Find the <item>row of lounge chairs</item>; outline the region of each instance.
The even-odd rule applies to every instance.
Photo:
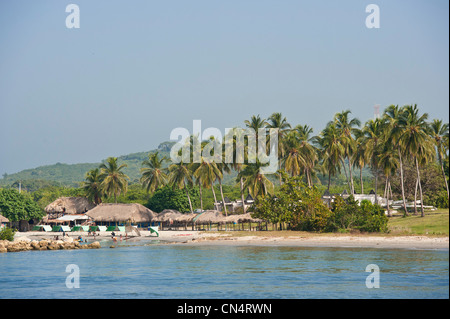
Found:
[[[58,232],[78,232],[82,231],[89,232],[102,232],[115,231],[126,232],[126,226],[84,226],[78,225],[71,227],[64,225],[57,225],[52,227],[49,225],[37,225],[33,227],[32,231]],[[154,233],[159,236],[158,226],[152,226],[147,229],[151,232],[149,233]]]

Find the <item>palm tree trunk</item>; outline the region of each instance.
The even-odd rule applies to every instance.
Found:
[[[421,188],[420,175],[419,166],[417,156],[416,158],[416,162],[417,176],[419,188],[420,195],[421,207],[421,217],[424,217],[424,212],[423,199],[422,186]]]
[[[449,201],[450,202],[449,188],[446,177],[444,169],[443,164],[442,158],[440,154],[438,154],[439,158],[440,166],[441,164],[441,169],[446,188]]]
[[[388,191],[389,189],[390,198],[393,199],[394,197],[392,189],[392,186],[389,180],[389,184]]]
[[[364,194],[363,177],[362,179],[362,167],[360,167],[360,176],[361,190],[361,194]]]
[[[214,206],[215,208],[215,203],[217,203],[217,200],[215,192],[213,183],[211,181],[211,188],[213,193],[214,201]]]
[[[348,158],[349,173],[350,179],[350,193],[353,197],[354,193],[354,186],[352,172],[350,160],[350,158]]]
[[[344,160],[341,157],[341,162],[344,169],[344,171],[346,178],[348,187],[350,188],[350,184],[349,179],[346,168]]]
[[[202,186],[200,181],[199,186],[200,202],[201,206],[201,210],[203,213],[203,206],[202,191]]]
[[[401,186],[402,196],[404,211],[404,216],[408,216],[409,215],[407,210],[405,193],[404,188],[404,182],[403,171],[403,167],[401,153],[400,148],[398,148],[399,159],[400,171]]]
[[[328,188],[327,188],[329,192],[330,188],[331,180],[331,173],[327,174],[329,175],[328,180]]]
[[[278,164],[279,168],[279,171],[281,171],[281,159],[278,159],[278,162],[279,166]],[[282,177],[280,173],[279,175],[279,181],[281,187],[282,184]]]
[[[417,206],[416,202],[417,200],[418,184],[418,179],[416,179],[415,191],[414,200],[414,215],[417,215]]]
[[[375,175],[375,204],[378,204],[377,190],[378,184],[378,173],[376,170]]]
[[[244,199],[243,181],[243,177],[241,177],[240,180],[241,196],[242,203],[243,207],[243,212],[245,215],[246,211]]]
[[[191,213],[193,213],[193,209],[191,199],[187,188],[185,185],[184,189],[185,187],[186,194],[189,202],[190,208]]]
[[[223,190],[222,186],[221,179],[219,179],[219,186],[222,199],[223,207],[226,215],[227,217],[227,210],[224,200]]]
[[[392,217],[392,215],[390,211],[389,202],[389,187],[390,185],[389,176],[387,176],[387,192],[386,201],[387,207],[388,217]]]

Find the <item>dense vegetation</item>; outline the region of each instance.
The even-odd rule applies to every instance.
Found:
[[[288,177],[284,174],[283,179],[283,183],[277,195],[269,195],[262,197],[258,197],[252,208],[254,212],[253,216],[259,218],[266,220],[274,224],[288,224],[288,228],[296,230],[325,232],[338,231],[347,231],[356,230],[366,232],[383,232],[387,231],[388,217],[384,214],[384,210],[378,205],[374,205],[368,201],[362,201],[360,204],[351,196],[345,200],[341,197],[337,197],[335,201],[330,205],[322,200],[322,195],[315,186],[309,187],[302,182],[299,177]]]
[[[41,209],[60,196],[86,196],[96,203],[107,202],[138,202],[156,211],[168,208],[192,212],[195,208],[212,209],[214,202],[222,201],[226,197],[243,200],[249,193],[256,199],[255,214],[274,223],[288,223],[290,228],[323,231],[358,229],[362,231],[385,231],[386,222],[380,206],[368,203],[356,204],[351,197],[344,203],[339,200],[330,208],[323,202],[321,196],[325,190],[334,193],[339,193],[346,189],[350,194],[367,193],[374,188],[376,195],[402,201],[404,216],[408,215],[405,201],[419,199],[421,204],[414,208],[414,214],[419,209],[424,217],[424,204],[448,208],[449,196],[448,186],[449,164],[448,154],[449,142],[449,125],[439,120],[428,121],[428,114],[420,114],[417,105],[396,106],[392,105],[385,109],[382,117],[362,123],[347,110],[336,114],[323,130],[316,135],[308,125],[291,125],[281,113],[274,113],[266,119],[257,114],[244,122],[244,126],[252,130],[278,128],[278,148],[279,171],[272,175],[263,174],[260,161],[251,162],[248,157],[248,136],[245,140],[247,152],[244,163],[211,162],[202,157],[199,163],[188,162],[173,164],[168,158],[171,142],[161,144],[158,150],[147,153],[137,153],[119,157],[111,157],[99,164],[84,164],[83,182],[75,187],[39,174],[21,180],[21,186]],[[10,176],[4,176],[2,183],[9,181],[7,188],[18,188],[18,180],[12,180]],[[66,164],[56,164],[47,174],[55,176]],[[210,145],[212,138],[200,142],[202,150]],[[233,159],[236,159],[236,137],[233,137]],[[189,142],[191,150],[195,139],[192,135]]]
[[[43,211],[36,203],[29,194],[20,193],[16,190],[12,189],[0,189],[0,214],[7,218],[12,222],[17,221],[34,219],[38,219],[42,218],[45,214]]]

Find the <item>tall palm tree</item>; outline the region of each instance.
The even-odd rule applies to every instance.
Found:
[[[234,134],[231,136],[227,136],[225,140],[226,144],[224,143],[226,147],[230,147],[232,150],[232,164],[229,166],[238,173],[238,182],[240,186],[241,201],[244,203],[244,178],[240,173],[244,168],[245,165],[248,161],[248,144],[243,144],[245,145],[238,146],[238,141],[244,139],[243,133],[244,134],[243,130],[238,129],[228,134]],[[238,150],[241,146],[244,152],[242,160],[238,160]],[[246,208],[243,203],[243,213],[246,213]],[[232,145],[226,145],[230,143]]]
[[[242,171],[240,171],[237,178],[239,179],[242,177],[244,180],[244,187],[248,189],[250,194],[255,198],[258,196],[264,196],[269,193],[272,194],[274,189],[273,183],[266,177],[264,173],[262,173],[261,169],[264,165],[257,158],[256,163],[250,163],[245,166]]]
[[[163,163],[169,160],[165,157],[159,158],[159,152],[155,152],[148,155],[147,159],[143,161],[141,171],[142,177],[141,175],[140,181],[145,189],[149,192],[153,193],[156,189],[167,184],[168,180],[167,172],[167,168],[163,168]]]
[[[308,125],[298,125],[286,135],[284,144],[286,155],[284,159],[284,165],[287,172],[291,174],[291,176],[296,176],[304,173],[308,186],[312,186],[312,175],[318,158],[316,149],[312,144],[314,141],[314,137],[310,137],[313,131]]]
[[[297,176],[301,174],[306,166],[306,158],[305,160],[304,155],[300,150],[300,140],[296,131],[291,131],[286,137],[285,143],[286,155],[284,159],[284,166],[286,171],[292,176]]]
[[[304,156],[306,164],[305,169],[305,173],[307,180],[308,185],[312,187],[313,183],[312,176],[315,171],[315,168],[318,161],[318,151],[314,144],[316,140],[316,136],[311,136],[314,130],[307,125],[298,125],[293,129],[297,132],[300,143],[300,149]]]
[[[400,120],[405,129],[400,138],[408,155],[410,155],[414,162],[415,162],[417,174],[417,182],[420,193],[421,211],[421,216],[424,217],[423,196],[420,178],[420,172],[419,167],[425,163],[430,159],[430,147],[432,144],[431,139],[427,133],[428,131],[428,125],[426,121],[428,117],[428,114],[419,115],[419,110],[417,105],[406,105]]]
[[[286,118],[282,116],[282,113],[278,112],[274,112],[267,120],[266,128],[271,129],[278,129],[278,161],[280,171],[281,169],[281,160],[285,154],[285,140],[286,134],[291,130],[291,125],[287,122]],[[281,186],[282,181],[281,174],[279,176],[279,181]]]
[[[189,202],[191,214],[193,211],[192,202],[188,191],[188,187],[192,187],[193,184],[192,173],[187,165],[181,161],[181,162],[176,164],[172,164],[169,168],[169,173],[168,177],[169,183],[174,189],[178,188],[179,189],[184,189]]]
[[[439,163],[441,167],[443,178],[447,192],[447,195],[450,202],[449,189],[444,169],[443,160],[445,155],[444,138],[449,136],[449,124],[447,123],[444,124],[442,120],[434,119],[432,123],[430,124],[429,128],[430,128],[429,132],[431,136],[434,140],[435,145]]]
[[[363,169],[366,165],[368,162],[364,134],[362,130],[359,130],[355,132],[355,134],[356,150],[353,155],[353,163],[360,171],[360,180],[361,194],[364,194],[364,188],[362,174]]]
[[[363,128],[365,142],[367,155],[370,160],[369,162],[371,166],[375,176],[375,203],[378,204],[378,196],[377,192],[378,188],[378,178],[379,160],[379,156],[381,152],[381,148],[383,140],[384,127],[384,123],[382,119],[377,118],[377,119],[366,122]]]
[[[253,115],[250,120],[245,120],[244,123],[247,128],[252,130],[252,135],[253,133],[256,140],[255,146],[257,148],[254,150],[256,155],[258,151],[259,128],[260,129],[261,129],[265,128],[268,124],[265,119],[261,118],[259,114],[257,116]],[[252,145],[248,145],[249,149],[248,150],[252,151]]]
[[[343,158],[347,159],[349,172],[349,186],[351,194],[354,194],[354,189],[352,169],[352,156],[356,149],[356,145],[355,140],[353,137],[355,133],[361,124],[360,120],[356,118],[350,119],[351,110],[346,110],[336,114],[334,118],[335,123],[338,130],[341,136],[341,143],[344,147],[344,151]],[[343,160],[344,171],[346,171],[344,162]]]
[[[400,138],[404,132],[404,127],[400,119],[402,112],[404,112],[404,107],[399,109],[399,106],[389,105],[385,110],[383,115],[387,122],[385,136],[386,140],[388,139],[397,148],[399,163],[400,178],[402,195],[403,204],[404,212],[404,216],[409,215],[407,210],[406,201],[405,191],[404,186],[404,179],[403,160],[402,155],[405,151]]]
[[[117,157],[109,157],[106,161],[106,163],[102,163],[99,168],[100,168],[100,179],[102,179],[101,187],[104,193],[109,197],[114,196],[114,202],[117,203],[117,197],[122,193],[126,193],[128,185],[128,181],[129,177],[122,171],[128,165],[124,164],[118,165],[117,161]]]
[[[343,153],[344,153],[344,148],[341,142],[340,134],[334,122],[330,122],[320,133],[315,139],[315,142],[320,151],[320,156],[322,159],[322,166],[324,170],[328,173],[328,192],[330,188],[331,176],[336,176],[336,173],[340,172],[340,167],[339,162]]]
[[[393,174],[394,176],[399,165],[398,154],[397,150],[393,146],[388,140],[383,146],[383,150],[380,155],[379,160],[379,166],[383,171],[386,177],[386,184],[385,189],[387,205],[388,216],[391,217],[392,215],[390,211],[389,204],[389,197],[390,179]]]
[[[222,181],[224,176],[224,173],[230,173],[231,171],[230,167],[227,162],[226,164],[225,151],[225,139],[222,145],[222,159],[220,163],[216,163],[218,170],[221,174],[216,175],[216,180],[217,178],[219,184],[219,188],[221,195],[223,206],[224,211],[226,216],[228,215],[227,209],[225,203],[222,185]],[[244,201],[243,204],[243,210],[245,205],[244,206]]]
[[[97,205],[101,203],[102,201],[101,199],[103,195],[101,184],[102,180],[100,178],[100,172],[98,167],[87,172],[85,177],[85,181],[81,183],[83,184],[81,186],[86,192],[88,200],[89,199],[95,203]]]
[[[201,200],[201,208],[203,211],[202,187],[208,188],[211,187],[213,194],[215,203],[217,200],[213,185],[217,177],[218,176],[223,177],[215,162],[206,160],[202,158],[202,163],[194,163],[193,168],[193,174],[196,178],[199,185]]]

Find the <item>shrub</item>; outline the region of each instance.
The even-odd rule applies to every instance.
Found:
[[[13,241],[14,239],[15,231],[13,229],[6,227],[1,230],[0,231],[0,240],[4,240]]]
[[[386,232],[388,228],[387,227],[388,219],[380,205],[373,205],[370,201],[364,200],[359,204],[351,195],[346,201],[340,197],[336,198],[332,208],[333,214],[330,223],[330,230],[336,231],[339,230],[348,230],[352,229],[367,232]]]

